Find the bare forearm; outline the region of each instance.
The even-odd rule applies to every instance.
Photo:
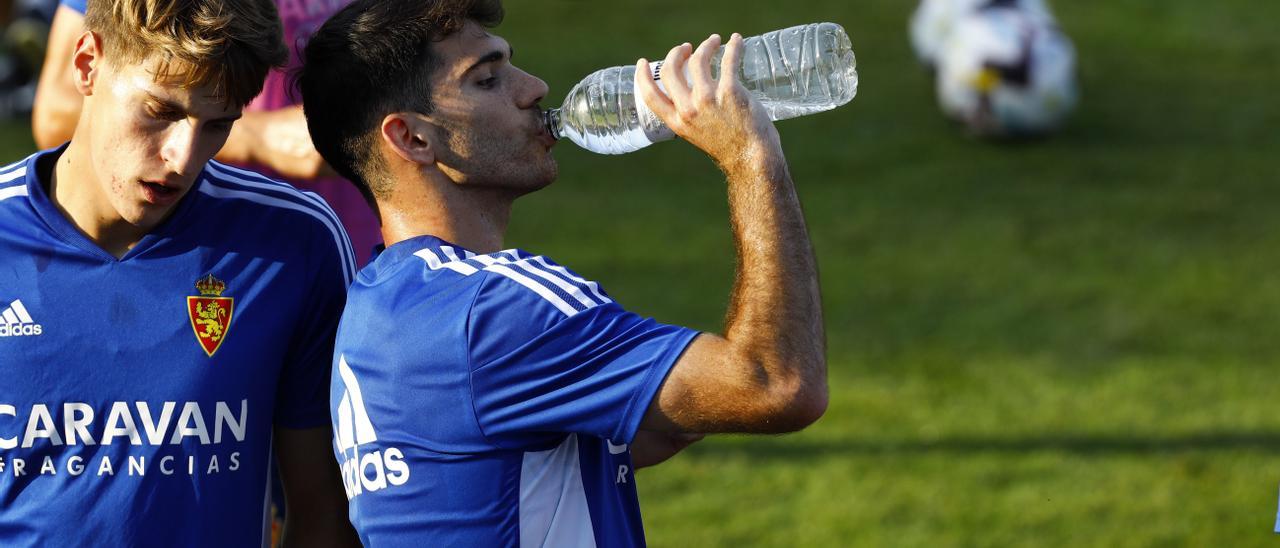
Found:
[[[253,151],[258,145],[256,139],[258,130],[254,118],[257,113],[245,113],[243,117],[235,123],[222,149],[216,154],[215,159],[222,162],[238,165],[246,165],[254,163]]]
[[[720,44],[719,36],[711,36],[695,50],[687,43],[672,49],[660,70],[667,94],[656,88],[648,61],[639,60],[635,85],[646,104],[676,133],[712,157],[727,176],[731,222],[738,254],[738,267],[723,337],[703,333],[691,342],[672,369],[642,422],[642,428],[666,432],[787,432],[806,427],[823,414],[827,404],[825,346],[816,267],[801,210],[776,130],[763,108],[735,78],[712,80],[709,60]],[[724,51],[722,68],[741,65],[743,40],[735,33]],[[689,85],[682,75],[686,59],[689,67]]]
[[[297,180],[307,180],[335,175],[333,171],[323,160],[312,144],[301,108],[297,105],[273,111],[257,111],[245,112],[243,116],[235,125],[223,148],[216,157],[220,161],[241,165],[256,164],[270,168],[280,175]]]
[[[280,543],[282,548],[357,548],[361,543],[349,524],[345,519],[337,520],[313,520],[301,523],[291,517],[286,517],[288,521],[285,525]]]
[[[83,15],[70,8],[60,5],[51,26],[47,44],[46,55],[40,76],[32,114],[32,128],[34,140],[38,147],[44,149],[59,145],[71,139],[79,119],[83,98],[76,86],[73,64],[73,55],[79,38],[83,32]]]
[[[35,143],[39,149],[51,148],[70,140],[75,130],[80,111],[79,95],[69,98],[60,98],[56,104],[52,100],[36,104],[32,117],[32,130]]]
[[[282,541],[284,547],[310,547],[343,548],[360,546],[359,540],[347,519],[347,505],[340,479],[340,472],[330,450],[331,429],[327,428],[301,429],[276,428],[277,458],[286,500],[286,520]]]
[[[729,179],[728,188],[731,222],[738,254],[738,263],[734,288],[727,314],[725,338],[755,367],[766,383],[784,386],[783,392],[799,391],[804,398],[825,398],[826,373],[824,336],[819,285],[815,259],[797,194],[780,147],[774,143],[749,148],[734,164],[723,166]]]

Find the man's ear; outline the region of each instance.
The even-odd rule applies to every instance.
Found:
[[[100,37],[96,33],[86,30],[80,37],[75,48],[72,63],[72,71],[74,84],[78,92],[85,96],[92,96],[103,62],[103,51]]]
[[[380,135],[383,142],[403,160],[421,165],[431,165],[435,163],[435,133],[429,123],[416,113],[394,113],[388,115],[384,118],[380,127]]]

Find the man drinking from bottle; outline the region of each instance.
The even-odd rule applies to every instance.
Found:
[[[558,174],[551,137],[539,119],[547,84],[512,64],[512,46],[487,30],[503,18],[499,1],[358,0],[327,22],[308,44],[299,80],[313,141],[326,160],[377,203],[387,247],[353,282],[335,348],[331,411],[352,520],[367,546],[643,546],[633,469],[662,461],[708,432],[772,433],[799,430],[822,416],[827,402],[825,347],[815,262],[778,134],[759,105],[737,81],[711,79],[710,60],[721,38],[671,49],[661,73],[669,97],[659,90],[642,59],[635,84],[644,100],[676,133],[711,157],[727,175],[732,224],[740,259],[723,334],[701,333],[630,314],[596,283],[541,255],[505,247],[504,238],[514,199],[549,185]],[[731,37],[723,63],[734,67],[742,60],[742,37]]]

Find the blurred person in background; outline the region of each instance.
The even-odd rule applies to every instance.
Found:
[[[335,348],[331,411],[352,521],[368,546],[633,546],[645,544],[633,469],[661,462],[708,432],[793,432],[819,419],[827,405],[825,340],[815,259],[778,133],[760,105],[735,78],[712,81],[710,64],[721,38],[672,49],[661,72],[670,100],[659,91],[646,62],[640,62],[635,83],[646,102],[677,134],[709,155],[724,171],[739,262],[723,336],[657,322],[625,310],[598,286],[545,257],[503,246],[514,200],[551,184],[559,173],[539,102],[549,90],[543,81],[512,65],[512,47],[486,30],[504,17],[499,0],[358,0],[330,19],[310,41],[299,80],[313,141],[327,160],[377,202],[387,246],[352,284]],[[723,57],[727,68],[741,63],[744,40],[734,34]]]
[[[331,448],[326,393],[334,332],[354,268],[351,249],[336,215],[316,196],[254,174],[209,161],[226,140],[245,105],[260,92],[269,70],[288,59],[275,6],[268,0],[121,0],[90,3],[82,32],[67,58],[69,86],[82,98],[71,141],[0,169],[0,316],[0,373],[6,380],[0,408],[0,544],[4,546],[262,546],[269,539],[268,490],[274,456],[290,506],[285,543],[298,546],[354,546],[357,540],[344,519],[345,505]]]
[[[262,94],[245,108],[243,118],[237,121],[226,144],[216,157],[220,161],[243,166],[268,175],[281,177],[300,188],[318,193],[337,212],[352,241],[358,266],[369,258],[374,247],[381,242],[376,216],[355,187],[332,172],[312,146],[297,97],[289,90],[287,73],[299,65],[299,54],[307,38],[329,17],[350,0],[276,0],[276,4],[284,29],[285,44],[290,48],[287,66],[269,73]],[[82,31],[86,0],[63,0],[54,17],[45,64],[41,74],[32,119],[32,129],[38,149],[56,146],[69,139],[80,111],[81,98],[70,85],[70,53]]]
[[[54,11],[58,4],[58,0],[18,0],[0,2],[0,27],[4,28],[0,36],[0,119],[11,119],[24,118],[30,114],[34,100],[38,76],[43,59],[49,30]]]

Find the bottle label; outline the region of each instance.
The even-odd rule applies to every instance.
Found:
[[[667,127],[647,105],[639,93],[635,93],[635,99],[638,121],[648,140],[655,143],[675,138],[675,133]],[[665,94],[666,92],[660,73],[663,61],[651,62],[652,76],[661,91]]]
[[[663,60],[651,62],[650,66],[652,70],[652,78],[662,87],[661,76],[661,69],[665,61]]]

